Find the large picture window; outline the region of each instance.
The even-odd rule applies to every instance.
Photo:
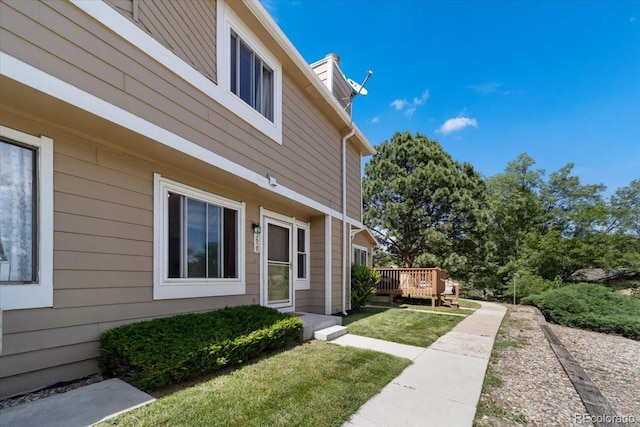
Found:
[[[156,202],[154,215],[155,251],[156,258],[154,296],[159,299],[172,298],[229,295],[244,294],[243,259],[243,232],[244,204],[221,197],[162,177],[156,173]]]
[[[231,31],[230,40],[230,90],[236,95],[270,121],[274,123],[274,72],[235,32]]]
[[[0,207],[0,273],[0,284],[13,283],[30,283],[37,282],[37,251],[38,247],[37,234],[37,205],[37,149],[4,139],[0,139]]]
[[[237,211],[199,200],[187,197],[178,193],[168,192],[168,232],[169,236],[168,253],[168,278],[237,278]]]
[[[4,310],[49,307],[53,304],[53,141],[48,137],[31,135],[0,125],[0,309]]]

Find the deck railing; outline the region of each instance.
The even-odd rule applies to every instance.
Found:
[[[382,275],[381,280],[377,288],[377,295],[389,295],[392,297],[396,295],[427,296],[431,297],[434,304],[436,300],[439,300],[441,295],[445,293],[447,276],[445,271],[439,268],[374,268]],[[457,297],[457,286],[456,289],[448,290],[453,292]]]

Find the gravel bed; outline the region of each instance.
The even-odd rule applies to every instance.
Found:
[[[103,377],[97,374],[58,386],[53,386],[29,393],[2,400],[0,400],[0,410],[6,408],[17,406],[29,402],[37,400],[57,394],[62,393],[81,387],[102,381]]]
[[[553,331],[573,357],[581,366],[611,405],[619,416],[635,420],[636,424],[640,425],[640,342],[623,337],[584,330],[570,328],[558,325],[548,324]]]
[[[497,360],[489,363],[488,373],[502,380],[500,385],[484,388],[479,407],[479,415],[474,425],[481,426],[509,426],[518,425],[541,426],[565,426],[570,425],[593,426],[592,422],[578,418],[587,412],[578,395],[552,350],[544,334],[540,329],[533,308],[525,306],[509,306],[496,342],[496,349],[503,348]]]

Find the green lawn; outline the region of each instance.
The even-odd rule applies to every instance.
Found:
[[[466,315],[470,314],[482,306],[478,303],[470,300],[459,299],[460,308],[441,306],[431,307],[431,298],[425,298],[413,297],[411,298],[401,298],[396,302],[392,303],[388,302],[377,302],[371,303],[371,305],[394,308],[407,308],[419,310],[445,312]]]
[[[365,308],[359,312],[343,318],[343,325],[348,326],[350,334],[358,335],[400,343],[424,347],[428,346],[455,326],[464,317],[409,311],[396,308],[381,309],[377,308]]]
[[[317,341],[312,341],[193,386],[162,397],[152,404],[117,417],[102,425],[136,426],[341,426],[365,402],[377,393],[412,362],[408,360],[377,352],[339,346]]]

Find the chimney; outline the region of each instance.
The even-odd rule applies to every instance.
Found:
[[[346,111],[351,115],[350,97],[351,89],[344,76],[340,68],[340,58],[338,54],[334,53],[328,53],[324,58],[310,65],[321,80]]]

